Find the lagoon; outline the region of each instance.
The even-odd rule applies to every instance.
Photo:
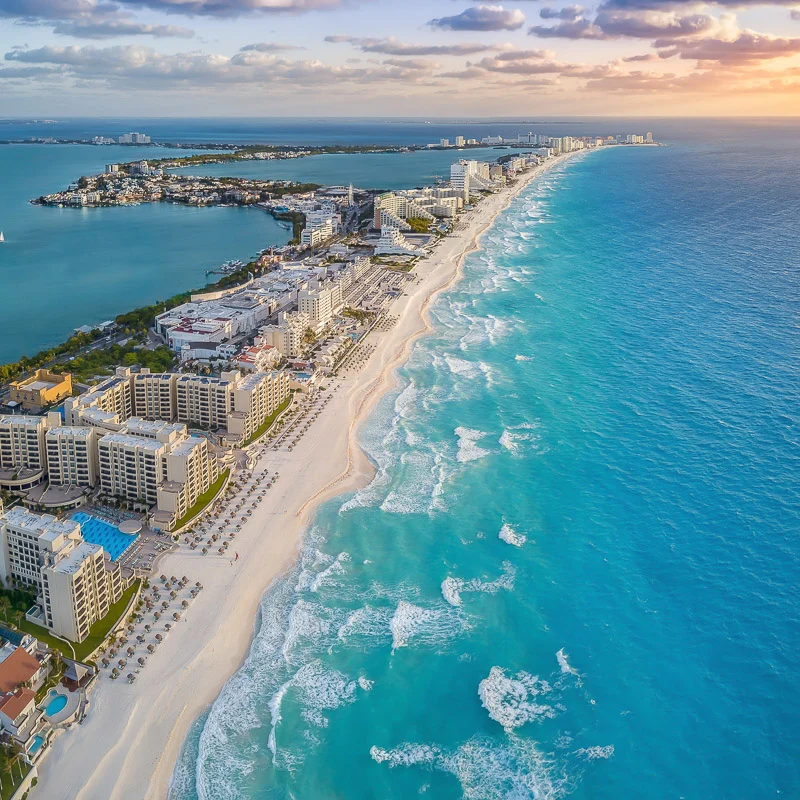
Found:
[[[154,159],[177,152],[172,149],[25,144],[0,146],[0,227],[6,238],[0,249],[0,304],[3,326],[0,338],[0,362],[10,361],[63,341],[80,325],[98,323],[125,311],[209,282],[204,272],[231,258],[248,259],[264,247],[285,244],[291,234],[262,210],[224,207],[196,208],[161,203],[127,207],[64,209],[33,206],[28,200],[65,187],[82,175],[102,172],[105,163],[146,158]]]

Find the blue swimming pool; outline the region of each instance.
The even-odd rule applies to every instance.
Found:
[[[62,694],[51,691],[48,696],[52,698],[45,708],[45,712],[46,716],[51,717],[57,714],[64,709],[67,704],[67,697]]]
[[[107,522],[84,512],[77,512],[71,517],[80,523],[83,537],[86,541],[103,546],[113,562],[117,560],[138,538],[138,534],[131,535],[120,532],[118,528]]]
[[[33,739],[30,747],[28,751],[29,755],[32,756],[36,754],[42,746],[44,742],[44,738],[40,735],[36,735]]]

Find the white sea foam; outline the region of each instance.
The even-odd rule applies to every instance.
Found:
[[[441,752],[439,748],[433,745],[406,743],[388,750],[373,745],[370,749],[371,758],[378,763],[387,763],[390,768],[401,766],[424,765],[433,766],[441,757]]]
[[[498,534],[498,538],[507,543],[516,547],[522,547],[527,540],[527,535],[516,532],[510,524],[504,523]]]
[[[487,710],[491,718],[500,724],[508,731],[533,721],[555,717],[555,712],[552,706],[535,701],[537,697],[548,694],[551,690],[550,684],[524,671],[519,672],[513,677],[508,677],[502,668],[495,666],[491,668],[489,676],[480,682],[478,692],[482,704]]]
[[[457,460],[462,463],[465,463],[479,459],[489,455],[491,451],[482,448],[477,443],[489,434],[482,431],[471,429],[461,426],[454,431],[458,439],[458,447]]]
[[[609,745],[605,746],[593,746],[586,748],[581,748],[575,751],[575,754],[591,761],[599,759],[608,759],[613,757],[615,750],[613,745]]]
[[[524,362],[533,361],[534,357],[528,355],[518,354],[514,356],[516,361]]]
[[[504,429],[503,433],[499,439],[499,443],[513,455],[518,455],[525,450],[536,449],[541,442],[541,436],[537,431],[538,425],[530,423],[525,423],[521,425],[514,426]]]
[[[447,577],[442,583],[441,588],[444,599],[453,606],[460,606],[462,602],[461,594],[469,592],[481,592],[493,594],[502,589],[513,590],[516,572],[513,565],[509,562],[503,562],[503,575],[493,581],[483,581],[477,578],[466,580],[455,577]]]
[[[268,745],[273,755],[273,763],[277,755],[277,728],[282,719],[281,708],[286,695],[292,690],[303,707],[301,715],[308,723],[318,727],[327,727],[328,720],[323,711],[333,710],[354,701],[357,683],[338,671],[326,668],[317,658],[305,664],[273,693],[268,705],[271,718],[271,727],[268,739]]]
[[[337,632],[337,639],[342,642],[350,644],[361,642],[370,646],[383,639],[387,639],[391,636],[390,624],[393,613],[392,609],[384,607],[378,608],[367,605],[350,612]]]
[[[563,648],[562,648],[555,654],[562,674],[578,675],[577,670],[572,667],[568,661],[568,657]]]
[[[453,775],[460,783],[463,797],[472,800],[558,800],[571,790],[570,781],[555,766],[552,759],[539,751],[535,742],[510,734],[500,741],[487,737],[473,737],[454,750],[448,751],[434,744],[416,743],[404,743],[390,750],[373,746],[369,753],[376,762],[386,764],[389,768],[420,767],[442,771]]]
[[[373,687],[375,681],[368,679],[364,676],[360,676],[358,679],[358,684],[361,689],[365,691],[370,691]]]
[[[392,635],[392,651],[411,645],[425,647],[439,647],[460,635],[468,626],[468,622],[458,609],[445,607],[437,608],[425,608],[403,600],[399,602],[390,622],[390,628]]]

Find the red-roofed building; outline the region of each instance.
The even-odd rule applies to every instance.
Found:
[[[34,690],[38,689],[45,679],[47,672],[47,667],[22,647],[17,647],[0,665],[0,692],[5,693],[13,692],[21,685],[26,683]]]

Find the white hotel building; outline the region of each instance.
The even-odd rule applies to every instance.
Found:
[[[22,583],[37,592],[38,608],[26,616],[29,620],[45,626],[56,634],[79,643],[87,637],[93,623],[104,617],[112,604],[121,597],[124,587],[119,567],[108,559],[102,547],[83,541],[79,523],[71,519],[59,520],[52,516],[36,514],[19,507],[0,512],[0,572],[4,585],[9,586],[12,581]]]

